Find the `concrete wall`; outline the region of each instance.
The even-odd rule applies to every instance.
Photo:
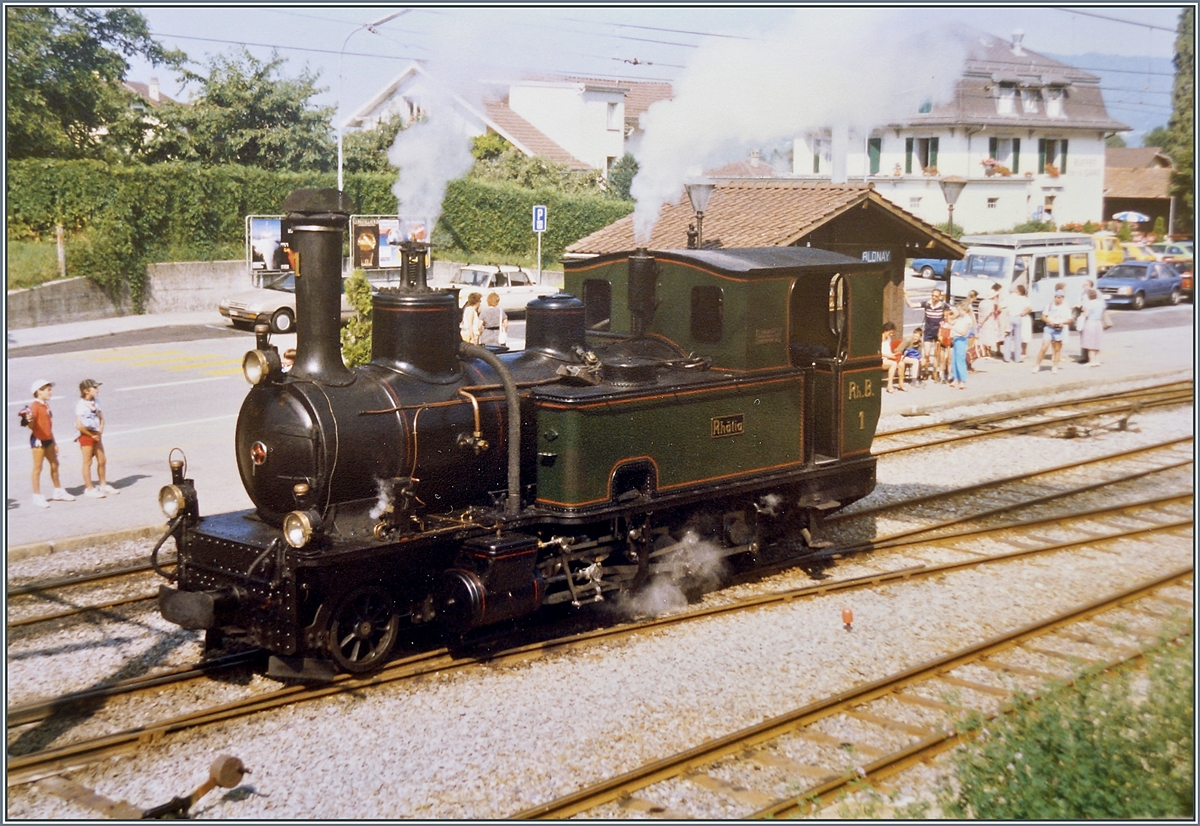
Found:
[[[216,309],[218,302],[228,293],[250,288],[252,282],[244,260],[231,261],[162,263],[149,265],[145,311],[152,314]],[[48,325],[117,317],[132,314],[132,306],[127,297],[116,304],[99,288],[85,278],[77,277],[48,283],[29,289],[8,291],[6,327],[12,330]],[[463,264],[454,262],[434,261],[429,281],[435,285],[447,283]],[[562,289],[562,271],[543,271],[543,282],[549,288]]]
[[[215,311],[220,299],[231,292],[248,289],[252,284],[245,260],[209,262],[181,262],[152,264],[147,267],[148,289],[145,304],[147,314],[211,309]]]

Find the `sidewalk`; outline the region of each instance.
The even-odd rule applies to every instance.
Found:
[[[12,330],[7,331],[7,346],[11,349],[107,336],[119,333],[161,327],[205,325],[228,326],[228,320],[222,317],[215,309],[189,312],[132,315],[96,320]]]

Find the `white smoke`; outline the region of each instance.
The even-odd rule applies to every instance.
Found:
[[[678,542],[672,545],[660,556],[651,556],[651,567],[660,569],[645,586],[633,593],[625,595],[618,603],[617,609],[630,618],[655,617],[687,608],[688,599],[683,587],[707,592],[719,586],[726,570],[720,547],[715,543],[701,539],[694,531],[688,530]]]
[[[398,202],[398,214],[407,217],[428,219],[433,226],[441,212],[442,203],[449,181],[459,177],[469,171],[473,163],[470,140],[453,111],[453,98],[447,95],[433,102],[434,107],[428,118],[400,131],[388,153],[389,162],[401,170],[392,188]]]
[[[674,99],[655,103],[640,117],[644,135],[634,155],[640,167],[630,190],[637,203],[634,219],[637,242],[646,243],[663,204],[676,202],[688,180],[715,166],[744,157],[750,149],[828,129],[862,138],[873,128],[905,120],[927,101],[935,104],[949,100],[966,55],[960,41],[946,30],[906,36],[925,20],[941,29],[932,13],[906,8],[889,10],[874,8],[807,8],[797,10],[788,24],[755,40],[727,40],[702,46],[674,86]]]
[[[393,487],[390,480],[376,478],[377,490],[377,501],[370,511],[369,515],[371,519],[379,519],[383,514],[393,512],[394,508],[393,491]]]

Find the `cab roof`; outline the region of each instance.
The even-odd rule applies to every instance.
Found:
[[[771,247],[700,250],[686,249],[646,251],[657,260],[693,264],[707,269],[743,276],[759,272],[775,274],[781,269],[800,269],[818,267],[843,269],[852,267],[857,269],[874,270],[880,265],[871,264],[837,253],[810,247]],[[593,267],[600,264],[628,258],[633,252],[621,252],[575,261],[564,261],[565,270]]]

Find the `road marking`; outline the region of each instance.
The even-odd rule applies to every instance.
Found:
[[[131,391],[160,388],[202,382],[206,382],[228,378],[228,376],[223,375],[209,378],[202,378],[139,386],[114,388],[115,392],[126,391]]]

